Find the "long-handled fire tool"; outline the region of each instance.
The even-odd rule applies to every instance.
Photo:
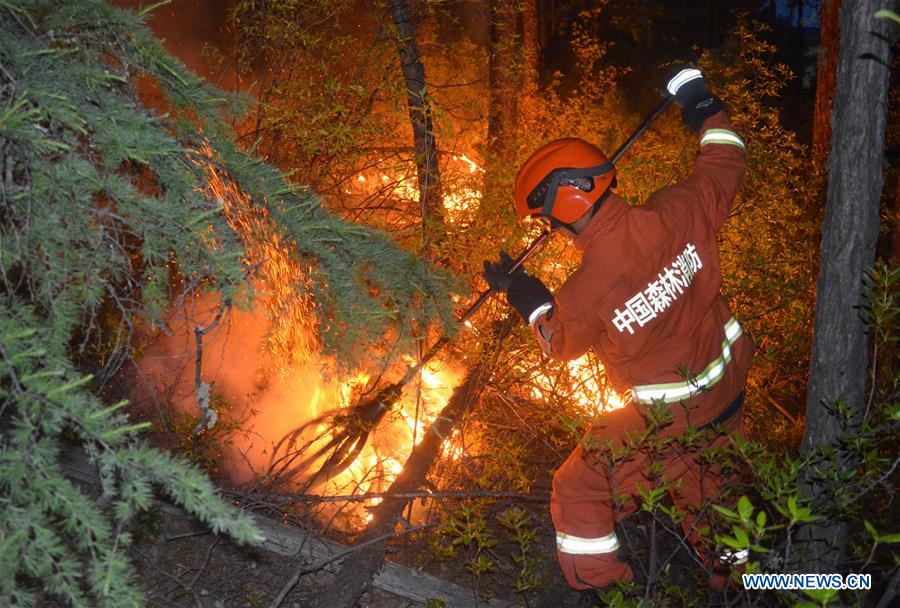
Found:
[[[283,437],[274,448],[267,478],[288,480],[298,473],[307,470],[321,458],[326,457],[319,469],[306,481],[307,490],[318,486],[340,473],[353,463],[363,448],[370,434],[400,397],[403,390],[450,340],[449,336],[441,336],[416,364],[410,367],[399,381],[385,387],[371,398],[352,407],[334,410],[306,423]],[[615,152],[610,158],[610,163],[614,165],[634,143],[669,106],[675,99],[669,94]],[[531,257],[552,234],[549,229],[539,235],[514,261],[507,274],[512,275]],[[327,424],[332,438],[320,447],[313,449],[315,440],[298,449],[297,444],[302,435],[309,430]],[[464,324],[483,306],[495,291],[491,288],[481,294],[458,318],[458,323]],[[283,446],[288,452],[278,458]]]

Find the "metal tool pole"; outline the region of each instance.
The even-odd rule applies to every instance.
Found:
[[[631,135],[613,154],[609,159],[614,166],[618,161],[636,141],[674,101],[674,96],[668,95]],[[416,365],[410,368],[398,384],[402,386],[408,382],[449,342],[449,337],[443,336],[426,352]],[[535,253],[552,234],[549,230],[542,233],[517,257],[508,271],[507,276],[513,274]],[[494,292],[492,288],[479,295],[475,302],[464,311],[458,319],[458,323],[464,324],[483,306]]]
[[[674,101],[674,96],[668,95],[620,147],[616,150],[610,158],[610,161],[614,166],[624,154],[633,144],[655,121]]]

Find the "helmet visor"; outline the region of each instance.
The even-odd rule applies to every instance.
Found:
[[[603,175],[613,169],[613,165],[608,161],[601,165],[585,168],[559,168],[552,171],[532,189],[526,198],[529,209],[541,209],[541,215],[550,216],[556,199],[558,188],[562,186],[573,186],[585,192],[591,192],[594,188],[595,178]]]

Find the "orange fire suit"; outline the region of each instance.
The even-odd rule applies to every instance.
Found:
[[[551,357],[570,361],[593,347],[617,393],[631,395],[629,404],[602,417],[590,432],[598,440],[621,446],[625,434],[635,435],[646,427],[642,406],[656,402],[670,403],[676,420],[663,432],[678,433],[690,425],[700,428],[738,406],[754,346],[719,294],[722,281],[715,235],[725,221],[745,173],[745,146],[723,111],[705,120],[700,132],[700,150],[688,179],[655,192],[642,206],[632,207],[612,193],[573,243],[582,254],[581,265],[556,292],[552,308],[540,313],[531,323],[542,349]],[[560,564],[570,585],[576,588],[598,587],[632,578],[629,566],[617,560],[619,543],[612,525],[635,510],[636,483],[649,488],[647,459],[640,456],[609,469],[578,447],[554,476],[551,507]],[[690,511],[715,491],[721,482],[714,470],[702,476],[699,462],[675,458],[665,464],[668,478],[682,482],[673,499],[676,505]],[[741,433],[740,411],[722,424],[732,433]],[[615,504],[613,496],[626,497],[623,504]],[[690,533],[693,519],[686,519],[685,530]],[[714,445],[728,440],[720,435]]]

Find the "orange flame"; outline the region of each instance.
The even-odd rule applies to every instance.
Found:
[[[208,176],[207,185],[211,194],[222,202],[225,217],[235,232],[243,237],[247,255],[244,263],[253,271],[257,299],[267,312],[272,324],[271,331],[266,337],[266,349],[289,364],[310,362],[320,350],[316,332],[315,304],[311,296],[309,268],[303,267],[295,256],[292,248],[279,232],[264,207],[248,205],[249,198],[234,181],[224,177],[209,163],[207,169]],[[200,151],[208,158],[215,157],[208,145]]]
[[[330,362],[321,357],[314,303],[309,294],[310,271],[292,250],[262,206],[250,205],[248,197],[233,181],[218,173],[210,162],[208,169],[208,191],[221,202],[227,221],[245,243],[247,268],[252,270],[256,299],[260,306],[257,312],[231,311],[229,322],[205,338],[203,376],[236,412],[235,418],[250,417],[242,426],[242,433],[231,438],[233,445],[224,467],[236,483],[247,483],[263,475],[272,458],[271,447],[292,430],[332,409],[352,406],[371,379],[364,371],[343,380],[330,379]],[[326,495],[384,492],[403,470],[403,462],[448,401],[461,373],[441,361],[433,361],[422,370],[417,382],[410,383],[396,407],[382,421],[352,464],[317,490]],[[599,365],[585,357],[567,364],[573,379],[571,396],[591,415],[623,404],[619,396],[597,383]],[[188,353],[183,371],[191,365],[193,353],[192,321],[185,315],[182,328],[185,341],[180,344],[162,342],[150,351],[165,362],[157,371],[168,380],[173,376],[172,355]],[[475,188],[461,187],[445,191],[444,204],[450,221],[458,220],[482,195]],[[394,181],[396,196],[416,197],[414,180],[384,174],[358,175],[351,188],[376,187]],[[332,514],[340,513],[340,523],[349,528],[359,528],[371,519],[364,503],[355,503],[349,508],[335,506]],[[460,432],[455,430],[442,444],[443,456],[453,460],[463,457]],[[191,367],[182,382],[189,387],[177,404],[185,412],[196,413]],[[534,377],[535,397],[542,398],[553,389],[551,377],[539,374]],[[465,155],[453,157],[468,174],[482,170]],[[328,431],[323,424],[310,431],[308,441]],[[211,159],[212,151],[207,148],[201,151]],[[405,358],[406,366],[415,362],[412,358]],[[373,507],[380,499],[366,501]]]
[[[246,418],[239,433],[229,439],[233,443],[223,467],[235,483],[249,483],[264,476],[272,460],[272,447],[290,431],[333,410],[353,406],[371,379],[365,371],[339,381],[332,376],[333,365],[320,355],[314,302],[309,295],[310,268],[303,264],[262,206],[254,205],[234,181],[218,172],[210,162],[206,167],[209,193],[221,202],[226,219],[245,244],[245,264],[252,274],[257,306],[256,311],[230,311],[228,322],[204,338],[203,377],[234,411],[234,418]],[[349,467],[316,490],[325,495],[384,492],[403,469],[402,463],[446,404],[459,379],[459,371],[437,360],[424,367],[417,382],[410,383],[401,399],[370,436],[367,444]],[[192,331],[195,322],[217,306],[200,298],[191,301],[193,311],[172,322],[183,341],[172,338],[153,346],[146,365],[156,376],[172,381],[173,373],[171,358],[177,354],[187,354],[180,372],[191,372]],[[339,523],[348,528],[358,528],[371,518],[362,503],[354,503],[340,514]],[[194,415],[197,405],[189,387],[176,400],[179,408]],[[328,427],[309,428],[310,453],[328,437]],[[454,437],[445,440],[445,453],[457,458],[461,450],[453,447]],[[297,476],[300,488],[305,477],[316,472],[316,462]],[[192,373],[185,373],[179,384],[191,387]],[[212,149],[200,150],[208,158],[214,158]],[[364,185],[367,177],[359,174],[355,182]],[[166,363],[153,369],[153,357]],[[399,188],[415,186],[401,183]],[[409,357],[406,366],[415,362]]]

